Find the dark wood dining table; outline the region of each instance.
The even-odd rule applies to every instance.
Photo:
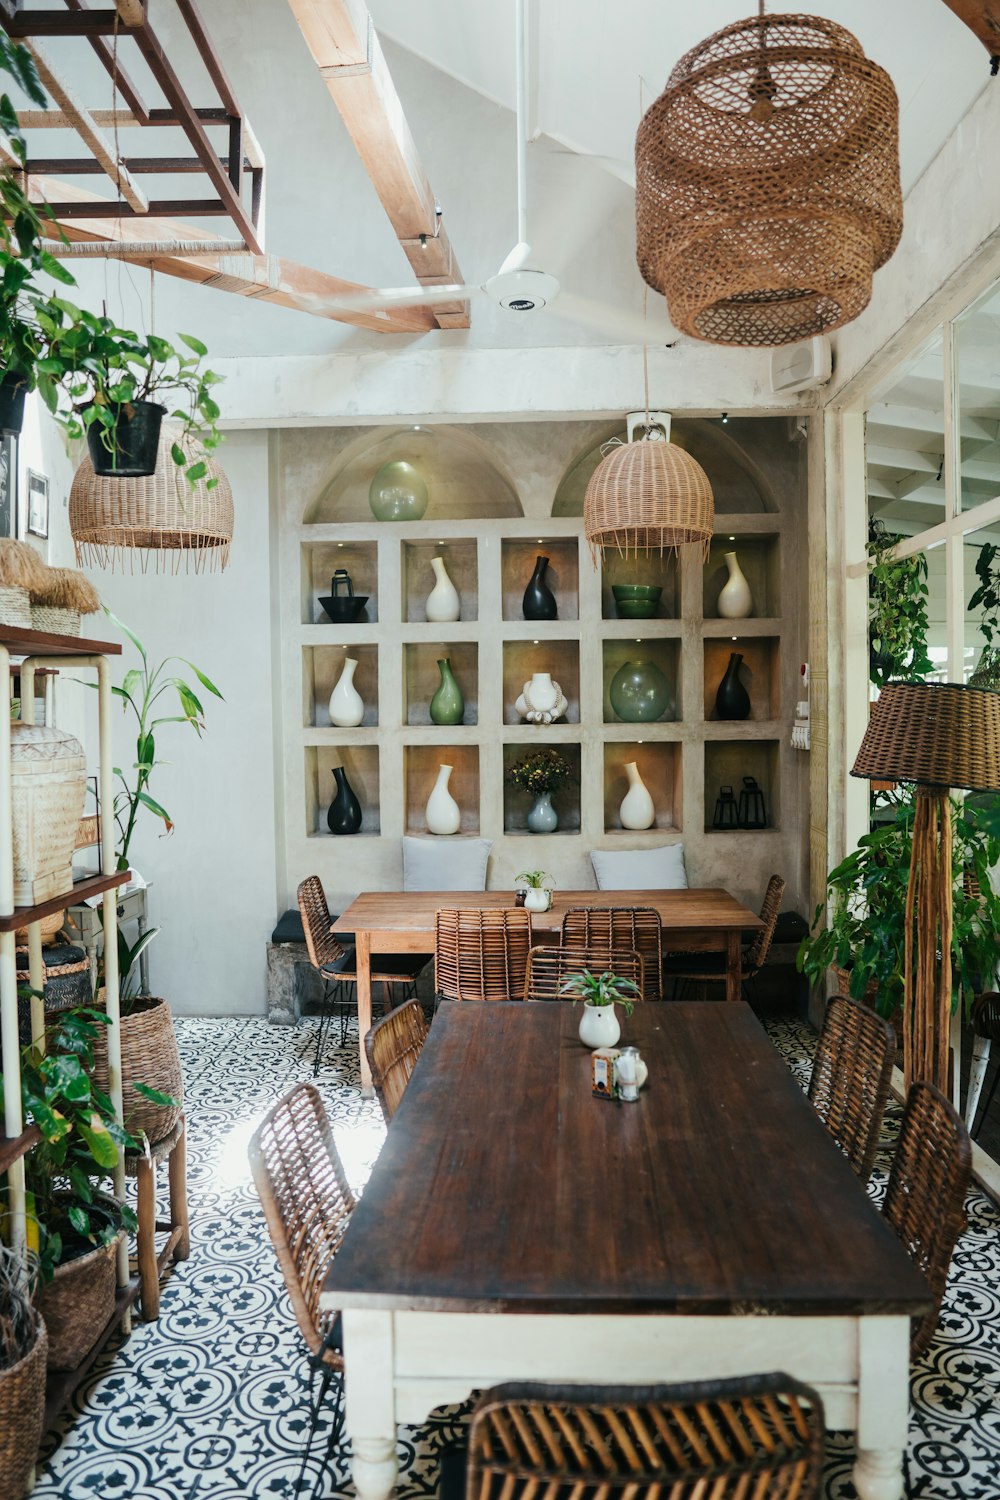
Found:
[[[532,914],[532,929],[538,943],[557,942],[564,913],[574,906],[638,906],[654,908],[660,914],[665,948],[723,950],[727,956],[727,1000],[740,1000],[742,985],[741,948],[743,935],[758,931],[763,924],[759,916],[722,888],[677,890],[611,891],[564,891],[554,893],[550,911]],[[365,892],[355,898],[332,926],[335,937],[352,936],[356,949],[357,999],[362,1091],[371,1095],[371,1076],[363,1041],[371,1025],[371,954],[376,953],[434,953],[435,913],[440,908],[468,907],[501,908],[514,904],[510,891],[450,892]]]
[[[638,1385],[784,1371],[820,1390],[828,1428],[856,1433],[855,1485],[861,1500],[900,1500],[908,1417],[910,1319],[930,1309],[931,1290],[873,1204],[747,1004],[712,1001],[638,1005],[624,1024],[624,1042],[638,1045],[649,1067],[649,1081],[635,1104],[600,1099],[591,1094],[590,1053],[578,1040],[579,1009],[567,1003],[444,1003],[439,1010],[373,1172],[325,1280],[320,1305],[343,1313],[347,1426],[360,1500],[386,1500],[395,1485],[397,1424],[422,1422],[431,1410],[507,1379]]]

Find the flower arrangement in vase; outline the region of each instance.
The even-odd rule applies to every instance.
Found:
[[[534,752],[508,768],[504,779],[511,785],[530,794],[535,800],[527,818],[529,830],[534,833],[554,832],[558,826],[558,815],[552,805],[552,796],[565,784],[575,780],[575,774],[569,762],[553,747]]]
[[[621,1036],[620,1026],[615,1011],[615,1005],[620,1004],[629,1017],[634,1007],[633,997],[640,997],[639,988],[634,982],[614,974],[610,969],[598,975],[585,969],[566,979],[560,988],[560,993],[571,998],[574,1004],[578,999],[585,1003],[579,1030],[581,1042],[592,1049],[615,1046]]]
[[[515,876],[515,885],[523,888],[524,899],[523,904],[528,911],[544,912],[550,909],[552,902],[552,890],[556,883],[553,877],[546,872],[539,870],[521,872]]]

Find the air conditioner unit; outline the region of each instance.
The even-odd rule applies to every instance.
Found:
[[[832,352],[829,340],[822,334],[805,342],[779,347],[772,352],[770,370],[772,392],[776,394],[789,394],[817,388],[829,381],[832,371]]]

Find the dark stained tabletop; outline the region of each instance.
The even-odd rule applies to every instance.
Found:
[[[443,1003],[325,1285],[323,1299],[333,1306],[479,1311],[746,1314],[922,1313],[931,1306],[928,1287],[868,1198],[749,1007],[742,1002],[642,1003],[623,1024],[622,1044],[636,1043],[649,1066],[649,1081],[636,1104],[603,1101],[590,1093],[590,1053],[578,1040],[579,1008],[567,1003]]]

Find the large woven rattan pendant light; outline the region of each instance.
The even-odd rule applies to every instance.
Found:
[[[764,16],[762,2],[760,14],[719,31],[684,56],[640,124],[636,144],[637,260],[646,283],[665,294],[672,323],[693,337],[725,345],[774,346],[835,329],[858,316],[870,300],[873,274],[894,252],[902,230],[897,97],[889,74],[867,58],[852,33],[825,18],[796,14]]]
[[[171,457],[171,444],[177,437],[165,425],[160,438],[156,469],[148,478],[124,479],[96,476],[89,457],[85,455],[73,479],[69,499],[69,521],[78,563],[133,570],[137,559],[141,570],[188,571],[193,564],[195,572],[224,570],[229,560],[234,521],[232,489],[226,475],[214,460],[204,455],[208,467],[205,477],[192,486]],[[214,488],[208,488],[208,479],[218,479]]]
[[[629,441],[624,444],[614,441],[592,475],[584,496],[584,532],[594,555],[607,549],[627,556],[629,552],[674,550],[687,543],[697,543],[706,557],[714,528],[714,497],[709,479],[703,468],[684,450],[669,440],[669,419],[657,413],[654,420],[634,413],[628,417]]]

